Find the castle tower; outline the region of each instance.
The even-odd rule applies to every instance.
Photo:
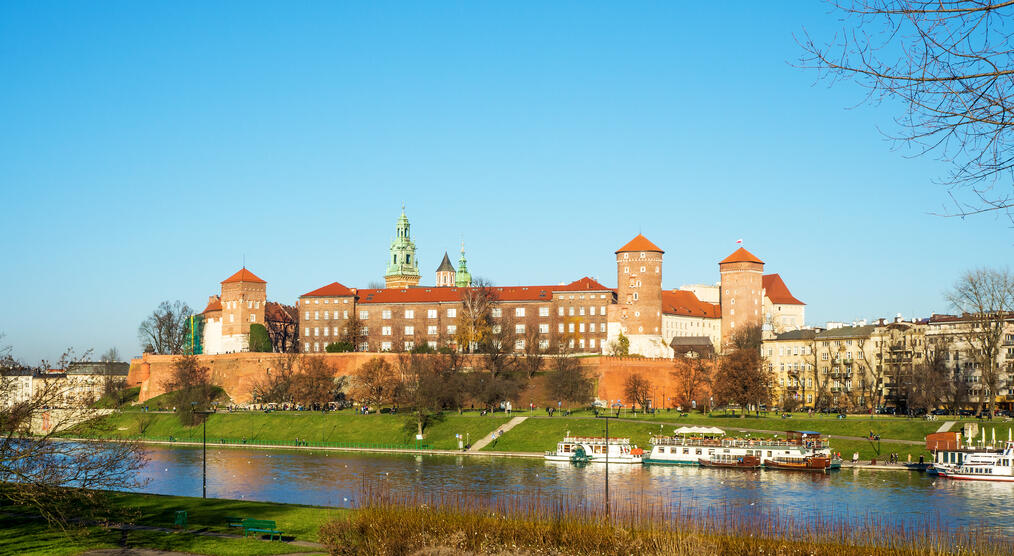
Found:
[[[471,286],[471,276],[467,268],[467,261],[465,255],[464,243],[462,241],[461,252],[461,256],[459,260],[459,264],[455,278],[455,285],[458,287],[467,287]]]
[[[410,232],[410,225],[403,207],[403,211],[397,222],[396,229],[396,236],[392,242],[390,249],[389,262],[385,276],[385,283],[387,288],[404,288],[417,285],[420,280],[420,274],[418,268],[418,262],[415,255],[415,246],[411,239]]]
[[[615,252],[617,267],[617,304],[609,306],[607,329],[607,346],[615,342],[621,332],[630,340],[630,352],[648,357],[669,357],[672,351],[664,344],[662,337],[662,289],[661,282],[662,274],[663,250],[639,233],[635,238]]]
[[[455,285],[455,278],[456,272],[450,261],[447,253],[445,252],[443,259],[436,272],[436,280],[435,285],[438,287],[451,287]]]
[[[264,324],[264,316],[266,297],[266,282],[255,275],[244,267],[221,283],[221,353],[227,353],[249,351],[250,324]]]
[[[762,310],[763,287],[762,282],[764,263],[750,252],[741,247],[719,263],[720,277],[720,300],[722,316],[721,325],[721,341],[724,347],[736,332],[752,325],[760,325],[763,319]]]

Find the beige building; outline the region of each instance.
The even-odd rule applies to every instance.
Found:
[[[1002,332],[995,348],[994,372],[995,380],[989,381],[990,369],[983,367],[989,363],[983,356],[990,351],[977,332],[977,319],[970,315],[935,315],[928,320],[925,333],[927,342],[932,349],[941,351],[945,364],[952,374],[956,385],[952,403],[970,408],[987,403],[992,395],[999,408],[1010,409],[1014,406],[1014,314],[1004,320]]]

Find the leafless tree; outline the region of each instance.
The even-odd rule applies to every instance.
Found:
[[[365,326],[359,317],[357,313],[353,311],[342,329],[341,341],[347,343],[352,346],[352,351],[366,351],[360,350],[360,346],[366,339],[366,335],[364,334]]]
[[[305,407],[320,409],[327,407],[329,403],[337,400],[344,384],[344,379],[335,376],[335,372],[322,357],[314,356],[301,356],[299,360],[299,372],[292,376],[292,401]]]
[[[255,380],[251,389],[253,400],[258,403],[293,403],[293,391],[296,372],[301,355],[293,353],[280,358],[277,367],[266,369],[263,377]]]
[[[692,357],[677,357],[674,362],[674,370],[669,373],[675,379],[678,385],[677,398],[679,403],[687,412],[692,405],[711,383],[716,360],[714,356],[696,356]],[[697,404],[703,411],[704,404]]]
[[[118,407],[122,403],[121,396],[126,387],[126,378],[117,373],[115,363],[120,363],[120,357],[117,349],[112,347],[100,356],[102,379],[102,395],[112,398]]]
[[[641,407],[642,411],[647,409],[651,396],[651,383],[638,373],[633,373],[624,380],[624,396],[631,402],[632,408],[635,404]]]
[[[174,302],[164,301],[140,324],[138,331],[139,342],[145,350],[157,354],[163,354],[178,355],[183,354],[188,344],[189,318],[194,312],[185,302],[178,300]]]
[[[816,69],[832,83],[842,80],[855,81],[868,90],[866,102],[877,103],[883,100],[900,100],[907,108],[895,119],[900,130],[892,137],[913,147],[919,154],[934,153],[953,165],[943,183],[949,186],[952,207],[944,210],[944,215],[963,216],[1000,210],[1013,221],[1014,193],[1010,180],[1014,164],[1011,134],[1014,118],[1011,90],[1013,72],[1010,19],[1014,12],[1014,2],[1007,0],[857,0],[831,2],[843,28],[832,39],[819,41],[804,33],[802,66]]]
[[[0,491],[0,500],[36,511],[50,522],[65,527],[71,524],[71,518],[101,517],[110,505],[105,503],[106,491],[138,488],[144,485],[138,475],[146,460],[142,447],[136,442],[98,443],[76,443],[55,441],[57,437],[94,416],[91,409],[73,408],[54,410],[49,408],[62,405],[68,386],[64,380],[39,381],[29,396],[17,391],[17,381],[6,374],[0,374],[0,479],[4,486]],[[32,369],[18,364],[7,352],[2,358],[8,363],[15,363],[22,371],[35,372],[55,367],[45,362]],[[66,369],[70,356],[65,354],[55,368]],[[106,431],[103,424],[90,424],[96,435]]]
[[[274,352],[281,353],[294,353],[298,351],[298,311],[296,307],[274,302],[265,302],[265,326]]]
[[[176,411],[181,423],[186,426],[192,426],[201,422],[205,417],[204,413],[210,409],[213,391],[210,376],[210,368],[202,366],[197,356],[193,355],[181,355],[173,361],[171,373],[162,384],[167,393],[172,392]]]
[[[534,377],[542,368],[550,347],[547,339],[539,332],[538,325],[527,326],[525,331],[521,336],[523,343],[522,354],[520,363],[529,378]]]
[[[714,377],[712,390],[716,399],[723,404],[739,404],[743,409],[744,418],[749,405],[755,405],[759,409],[759,405],[770,403],[771,377],[760,351],[761,337],[761,327],[757,325],[742,329],[731,338],[726,350],[723,354]]]
[[[1014,278],[1008,270],[981,268],[964,273],[947,295],[949,302],[966,317],[963,338],[969,347],[970,355],[977,364],[987,399],[990,415],[995,412],[995,398],[1005,380],[1007,373],[1000,365],[1000,352],[1004,337],[1004,332],[1008,322],[1014,321]]]
[[[350,385],[350,395],[354,400],[369,404],[395,404],[402,392],[403,383],[398,370],[382,357],[374,357],[360,366],[353,378]]]
[[[548,394],[554,399],[576,404],[586,404],[591,402],[594,396],[593,388],[594,382],[581,365],[578,359],[574,357],[573,348],[570,347],[570,337],[566,335],[559,336],[555,334],[550,341],[550,350],[552,350],[552,370],[546,376]]]

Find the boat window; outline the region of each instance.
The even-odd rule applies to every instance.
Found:
[[[695,451],[695,454],[699,455],[702,454],[702,450],[699,448],[698,447]]]
[[[688,448],[684,448],[683,451],[684,454],[689,454],[689,450]]]
[[[772,457],[772,451],[768,451],[768,454],[767,452],[768,457]]]

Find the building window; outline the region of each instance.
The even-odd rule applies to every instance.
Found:
[[[437,317],[437,310],[435,309],[431,309],[427,310],[427,318],[432,319],[438,318]]]
[[[382,313],[382,319],[388,320],[391,319],[391,311],[389,310],[383,310]]]
[[[591,348],[595,348],[596,340],[593,338],[589,340],[589,347]]]
[[[548,317],[549,315],[549,308],[547,307],[540,307],[538,313],[539,317]]]
[[[392,335],[392,327],[388,326],[383,326],[381,330],[382,330],[381,334],[384,336],[388,336]]]
[[[410,336],[414,335],[414,326],[405,326],[404,333],[405,335]]]
[[[546,339],[540,339],[539,342],[539,348],[543,350],[548,349],[549,345],[549,341]]]
[[[435,349],[437,348],[437,343],[438,342],[430,340],[432,341],[427,341],[427,344],[430,348]]]
[[[450,308],[448,309],[447,310],[447,317],[450,318],[456,318],[456,309],[454,308]]]
[[[320,350],[319,344],[318,342],[314,342],[314,346],[313,349],[315,352],[319,352]]]
[[[524,317],[525,315],[525,308],[521,307],[517,307],[519,308],[515,308],[515,316],[518,317]]]
[[[558,307],[558,315],[560,316],[564,316],[565,312],[565,309],[562,307]]]
[[[592,305],[589,309],[589,315],[591,316],[595,316],[596,314],[596,308],[593,306]]]
[[[319,336],[319,327],[314,327],[313,332],[315,333],[312,335],[316,336]]]
[[[575,308],[572,306],[570,306],[568,312],[569,316],[574,316],[575,314]]]
[[[523,334],[525,331],[525,325],[523,324],[516,324],[515,327],[515,333],[519,334]]]
[[[574,333],[575,331],[575,324],[573,323],[569,323],[568,327],[568,331],[571,333]]]
[[[585,347],[585,342],[584,338],[580,338],[579,341],[579,347],[580,349],[584,349]]]
[[[434,325],[431,325],[427,327],[427,334],[430,335],[437,335],[438,333],[438,327]]]
[[[456,325],[448,325],[447,328],[447,333],[452,335],[457,333],[456,332]]]
[[[493,324],[491,330],[493,334],[498,334],[502,331],[502,326],[499,324]]]
[[[311,333],[310,334],[310,329],[311,328],[307,327],[305,329],[305,336],[309,337]]]
[[[407,351],[411,351],[414,347],[414,342],[410,341],[406,341],[404,344],[404,349]]]
[[[638,293],[636,292],[633,293],[633,298],[635,301],[638,300]]]
[[[359,316],[360,320],[365,320],[369,318],[369,314],[368,311],[362,310],[359,312]]]
[[[303,320],[310,320],[310,313],[311,312],[307,311],[305,313],[305,319]]]
[[[549,332],[549,325],[545,323],[541,323],[540,325],[539,323],[539,332],[542,334],[548,334]]]
[[[405,318],[408,319],[413,319],[414,317],[414,310],[412,309],[406,309],[405,312]]]
[[[369,346],[368,342],[361,342],[359,345],[359,351],[360,351],[364,352],[369,350]]]
[[[391,351],[391,342],[387,341],[381,343],[381,350],[384,351]]]
[[[596,330],[596,324],[594,323],[590,323],[589,326],[589,332],[594,333]]]
[[[525,345],[525,341],[522,339],[518,339],[515,343],[515,350],[523,350]]]
[[[256,322],[256,314],[251,314],[250,317],[250,321],[251,323]]]
[[[328,327],[324,327],[323,332],[323,334],[325,337],[329,335],[329,329]]]
[[[564,325],[563,323],[559,323],[558,326],[558,332],[562,334],[563,332],[564,334]]]
[[[497,308],[493,308],[491,311],[491,316],[494,318],[498,318],[502,317],[502,309],[498,307]]]

